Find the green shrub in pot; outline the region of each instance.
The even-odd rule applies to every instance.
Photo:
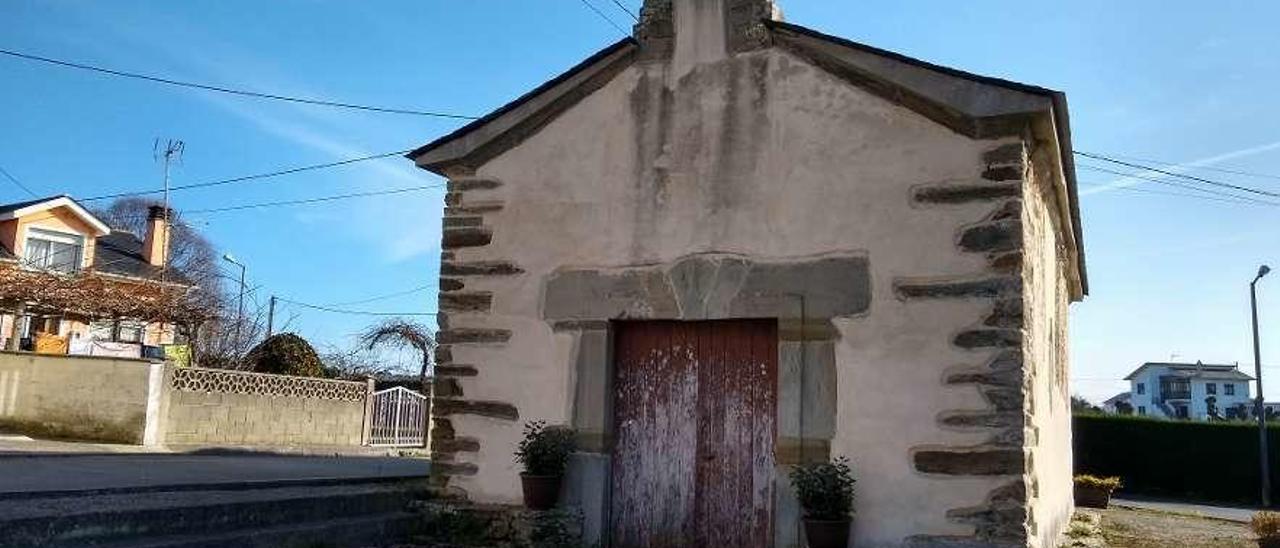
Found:
[[[548,427],[545,421],[533,421],[525,424],[523,439],[519,442],[515,455],[515,461],[523,465],[524,471],[521,475],[523,493],[526,506],[536,510],[545,510],[554,507],[558,497],[562,478],[570,457],[576,447],[576,433],[570,428],[559,426]]]
[[[840,457],[831,461],[798,465],[790,473],[791,484],[802,510],[807,541],[810,548],[842,548],[847,547],[853,513],[854,487],[855,481],[852,468],[847,458]]]
[[[1083,474],[1074,476],[1074,498],[1077,506],[1105,509],[1109,506],[1109,500],[1113,492],[1121,486],[1121,481],[1119,477],[1103,477]]]

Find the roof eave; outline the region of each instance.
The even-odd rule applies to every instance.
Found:
[[[69,196],[64,194],[34,201],[22,207],[0,213],[0,221],[15,219],[42,211],[59,207],[66,207],[70,210],[93,230],[91,236],[98,237],[109,234],[111,230],[108,225]]]
[[[599,51],[568,70],[507,104],[444,136],[409,152],[406,156],[420,167],[445,176],[451,168],[461,164],[472,169],[522,141],[582,99],[601,87],[632,62],[638,43],[629,36]]]
[[[800,55],[836,76],[913,110],[957,132],[975,139],[987,139],[1020,134],[1038,118],[1052,130],[1062,182],[1066,204],[1061,213],[1063,220],[1070,224],[1070,240],[1075,253],[1076,272],[1073,278],[1073,300],[1078,300],[1089,293],[1084,256],[1083,235],[1067,105],[1065,94],[1055,90],[967,72],[925,61],[781,21],[764,21],[775,37],[775,44]],[[915,82],[921,82],[918,76],[920,70],[971,82],[978,85],[1007,90],[1001,101],[1009,101],[1007,108],[993,108],[961,93],[939,99],[912,88],[910,71],[917,71]],[[852,65],[850,60],[833,58],[832,51],[818,51],[824,44],[836,46],[857,55],[870,55],[900,64],[907,72],[882,67]]]

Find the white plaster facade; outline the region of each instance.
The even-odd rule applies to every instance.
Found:
[[[1165,418],[1180,418],[1198,420],[1207,420],[1211,419],[1210,406],[1211,401],[1218,419],[1236,416],[1242,405],[1248,416],[1253,416],[1254,403],[1251,396],[1250,382],[1252,377],[1239,370],[1238,365],[1147,362],[1124,378],[1130,382],[1130,401],[1135,415]]]
[[[571,471],[566,502],[587,508],[588,534],[607,540],[609,437],[607,321],[632,318],[712,319],[730,315],[707,289],[695,314],[677,292],[676,306],[667,308],[651,291],[600,294],[601,301],[626,300],[623,314],[553,314],[552,309],[591,310],[592,302],[566,307],[555,280],[571,272],[600,276],[618,284],[645,268],[669,273],[686,261],[742,260],[752,264],[805,264],[826,258],[865,258],[869,304],[856,311],[835,312],[824,325],[780,304],[778,460],[774,547],[797,546],[797,511],[785,481],[787,454],[851,457],[858,479],[854,534],[856,546],[1053,546],[1072,510],[1070,412],[1067,382],[1066,309],[1085,292],[1067,143],[1054,107],[1025,90],[977,89],[983,100],[964,102],[964,85],[904,65],[885,77],[948,104],[982,104],[983,114],[1004,120],[1003,105],[1032,105],[1013,131],[973,136],[939,121],[946,109],[929,115],[857,84],[822,62],[775,44],[811,40],[792,28],[773,27],[774,47],[688,52],[662,57],[643,40],[604,51],[591,65],[616,64],[607,77],[583,67],[492,117],[412,153],[419,165],[450,177],[442,284],[441,374],[448,399],[436,401],[436,466],[452,487],[481,502],[519,503],[519,470],[511,457],[525,419],[575,425],[587,446]],[[554,96],[561,85],[594,88],[558,107]],[[795,384],[802,363],[816,385]],[[646,2],[647,22],[663,4]],[[518,118],[541,117],[531,129]]]

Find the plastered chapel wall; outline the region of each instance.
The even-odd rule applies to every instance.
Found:
[[[1029,414],[1028,451],[1031,456],[1030,479],[1034,529],[1031,545],[1054,548],[1059,535],[1066,527],[1073,509],[1071,417],[1068,362],[1068,292],[1062,270],[1065,266],[1056,218],[1052,213],[1056,207],[1052,188],[1040,170],[1034,170],[1023,190],[1024,266],[1024,354],[1030,391],[1027,404]],[[1038,161],[1031,164],[1037,168],[1045,164]]]
[[[473,177],[500,182],[462,193],[461,204],[503,204],[482,216],[493,237],[486,245],[450,249],[447,259],[463,263],[498,261],[514,263],[518,272],[464,279],[467,292],[491,292],[493,305],[485,313],[449,312],[446,330],[507,330],[511,336],[500,344],[471,344],[461,338],[447,342],[450,368],[469,371],[452,382],[467,401],[511,404],[500,413],[450,413],[449,424],[458,437],[448,467],[473,471],[452,477],[450,484],[480,501],[517,503],[521,490],[512,453],[526,419],[568,424],[573,414],[575,344],[571,334],[554,331],[540,311],[545,279],[557,270],[663,264],[693,253],[716,252],[782,260],[850,251],[869,259],[871,304],[863,315],[835,319],[836,409],[831,454],[850,456],[859,475],[856,538],[860,546],[901,546],[911,535],[973,535],[974,526],[947,518],[948,509],[981,506],[991,491],[1019,479],[999,474],[967,476],[920,472],[911,459],[920,448],[981,446],[992,436],[988,429],[939,425],[939,417],[949,412],[987,409],[991,404],[975,386],[943,382],[949,369],[984,366],[994,356],[991,348],[959,348],[952,337],[977,324],[992,308],[985,299],[906,300],[894,291],[895,279],[979,276],[989,271],[988,256],[957,249],[957,229],[992,214],[991,202],[953,203],[943,207],[922,207],[911,200],[913,187],[981,179],[984,153],[1002,142],[971,140],[831,76],[784,52],[765,50],[698,67],[678,81],[669,81],[663,64],[634,64],[530,138],[480,167]]]

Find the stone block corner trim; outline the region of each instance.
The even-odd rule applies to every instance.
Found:
[[[437,343],[441,345],[466,344],[498,344],[505,343],[511,338],[512,334],[511,330],[501,329],[475,328],[450,328],[437,333]],[[451,360],[441,360],[440,352],[436,354],[438,362]]]
[[[994,447],[980,446],[967,448],[951,447],[925,448],[914,450],[912,457],[913,465],[917,471],[924,473],[957,476],[1020,476],[1024,473],[1026,458],[1022,448]]]
[[[438,398],[433,402],[432,411],[432,417],[445,417],[453,415],[473,415],[511,421],[519,421],[519,413],[517,408],[510,403],[490,401],[469,400],[446,398]]]
[[[918,186],[912,190],[912,200],[917,203],[924,204],[949,205],[964,204],[975,202],[986,202],[1019,197],[1022,191],[1021,182],[983,182],[981,183],[947,183],[924,185]]]
[[[1020,277],[1008,275],[993,275],[973,278],[952,278],[902,279],[894,280],[894,292],[900,299],[931,298],[992,298],[1006,296],[1021,295],[1022,281]]]

